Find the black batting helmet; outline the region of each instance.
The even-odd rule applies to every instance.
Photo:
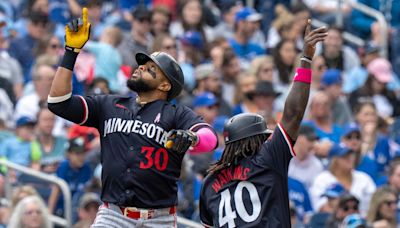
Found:
[[[229,119],[225,124],[224,128],[224,132],[225,144],[228,144],[238,140],[257,135],[261,134],[265,134],[269,135],[274,131],[268,129],[266,123],[264,119],[261,115],[250,113],[243,113],[234,116]]]
[[[183,73],[180,67],[174,58],[168,54],[163,52],[155,52],[150,55],[143,53],[137,53],[135,56],[138,65],[143,65],[150,60],[154,61],[162,71],[171,83],[171,88],[168,94],[167,100],[171,100],[180,94],[183,88],[184,82],[184,78]]]

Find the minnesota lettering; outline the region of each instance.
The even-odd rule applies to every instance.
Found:
[[[162,145],[165,143],[166,139],[167,132],[162,128],[158,126],[153,123],[144,123],[139,120],[126,120],[119,118],[111,118],[104,121],[104,130],[103,137],[105,137],[109,134],[117,132],[128,133],[134,133],[142,135],[155,140],[158,143]]]

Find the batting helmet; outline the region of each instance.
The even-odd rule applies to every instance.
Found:
[[[171,88],[168,94],[167,100],[171,100],[180,94],[183,88],[184,82],[184,78],[183,73],[180,67],[174,58],[168,54],[163,52],[155,52],[150,55],[143,53],[137,53],[135,56],[138,65],[143,65],[151,60],[155,62],[168,79],[171,84]]]
[[[234,116],[229,119],[225,124],[224,128],[224,132],[225,144],[228,144],[238,140],[257,135],[261,134],[265,134],[269,135],[274,131],[268,129],[266,123],[264,119],[261,115],[250,113],[243,113]]]

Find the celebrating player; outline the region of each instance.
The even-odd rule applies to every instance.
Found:
[[[326,37],[326,29],[322,27],[311,31],[309,20],[305,32],[303,55],[300,66],[297,70],[291,90],[286,101],[282,119],[274,132],[267,128],[264,118],[260,115],[247,113],[234,116],[224,125],[224,133],[226,146],[220,160],[210,168],[210,174],[206,177],[201,191],[200,202],[200,217],[203,224],[207,227],[290,227],[290,218],[288,194],[288,167],[290,159],[296,155],[292,147],[297,138],[299,126],[304,114],[308,100],[311,80],[311,72],[310,67],[315,50],[315,45]],[[271,140],[265,140],[273,133]]]
[[[65,37],[66,49],[63,59],[54,79],[48,99],[49,109],[57,115],[79,124],[97,128],[101,136],[102,187],[101,197],[103,204],[92,227],[135,227],[140,224],[147,227],[176,227],[177,181],[180,175],[181,165],[184,154],[189,149],[200,152],[210,151],[216,147],[217,141],[215,132],[198,116],[192,110],[180,105],[173,105],[169,101],[179,95],[182,89],[184,82],[182,70],[175,60],[166,53],[154,53],[150,55],[139,53],[134,56],[139,66],[128,80],[127,86],[138,94],[136,99],[126,96],[107,95],[87,96],[72,96],[71,76],[78,53],[89,38],[90,32],[90,24],[87,18],[87,9],[83,8],[83,18],[73,20],[65,27],[66,33]]]

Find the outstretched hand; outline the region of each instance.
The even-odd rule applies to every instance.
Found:
[[[308,58],[312,59],[315,53],[315,48],[317,43],[324,40],[327,35],[327,29],[324,27],[320,27],[316,29],[312,30],[311,29],[311,21],[309,18],[308,20],[305,31],[304,40],[303,55]]]
[[[88,10],[85,6],[82,10],[82,18],[74,19],[68,23],[65,27],[65,31],[66,33],[65,37],[66,49],[69,49],[76,52],[80,52],[79,51],[89,39],[90,35],[90,29],[91,25],[88,21]]]

